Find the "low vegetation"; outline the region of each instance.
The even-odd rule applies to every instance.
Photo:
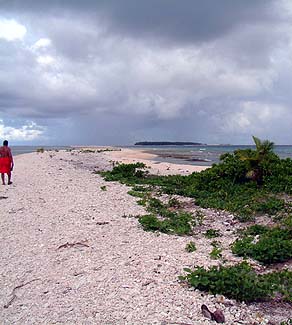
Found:
[[[190,241],[186,246],[185,250],[188,252],[192,252],[196,251],[196,246],[194,242],[192,241]]]
[[[281,322],[280,325],[292,325],[292,318],[291,318],[286,321]]]
[[[199,173],[194,173],[188,176],[175,175],[169,176],[151,176],[143,163],[129,164],[121,164],[114,167],[112,171],[103,173],[106,180],[111,181],[119,181],[128,185],[150,185],[153,187],[157,187],[163,192],[169,194],[175,194],[195,198],[196,204],[204,208],[212,208],[230,211],[236,215],[241,221],[246,221],[254,219],[257,215],[264,214],[273,216],[285,213],[289,213],[291,209],[291,204],[284,201],[280,194],[284,193],[288,194],[292,194],[292,160],[288,158],[286,159],[281,159],[272,152],[270,142],[257,142],[259,141],[256,137],[257,149],[236,150],[235,152],[222,155],[221,160],[219,164],[215,164],[210,168]]]
[[[232,252],[240,256],[252,258],[264,264],[270,264],[288,261],[292,258],[292,233],[291,229],[281,227],[277,226],[272,228],[264,227],[248,229],[242,238],[236,240],[232,247]]]
[[[45,150],[42,146],[41,148],[37,148],[36,151],[38,153],[44,153]]]
[[[151,198],[146,201],[146,209],[151,214],[140,217],[139,221],[145,231],[159,231],[165,233],[175,234],[182,235],[190,235],[192,232],[192,226],[193,218],[192,214],[184,211],[171,211],[159,200],[155,198]]]
[[[213,241],[211,244],[213,247],[212,251],[210,253],[210,257],[213,259],[218,259],[222,257],[222,248],[220,247],[220,243],[216,241]]]
[[[148,214],[139,217],[139,221],[145,231],[159,231],[165,233],[183,235],[193,235],[195,227],[202,226],[205,218],[204,214],[199,210],[194,214],[184,211],[181,203],[173,196],[177,195],[194,198],[197,205],[203,208],[210,208],[229,211],[239,220],[243,222],[256,220],[257,216],[265,216],[269,218],[273,226],[264,226],[256,224],[244,230],[233,244],[231,248],[233,253],[244,258],[251,258],[265,265],[288,261],[292,259],[292,211],[291,207],[292,183],[292,159],[280,159],[273,151],[273,143],[268,141],[261,141],[254,137],[256,149],[237,150],[232,153],[222,155],[219,163],[204,171],[186,176],[177,175],[167,176],[160,176],[150,175],[144,163],[128,164],[121,164],[102,174],[107,181],[118,181],[133,187],[129,194],[139,198],[138,204],[145,206]],[[206,291],[215,294],[221,294],[239,301],[251,302],[271,299],[276,295],[292,303],[292,272],[287,270],[277,271],[259,275],[246,261],[233,266],[225,266],[221,265],[207,269],[198,267],[193,270],[186,269],[186,275],[180,278],[199,290]],[[212,241],[212,250],[209,255],[213,259],[220,259],[222,255],[222,247],[218,241]],[[219,230],[210,228],[203,233],[208,239],[216,238],[221,236]],[[171,198],[168,202],[164,203],[156,197],[160,193],[168,194]],[[196,250],[195,242],[189,242],[185,248],[189,253]]]
[[[220,236],[220,234],[219,230],[215,229],[208,229],[204,234],[205,237],[211,239],[211,238],[215,238]]]
[[[291,291],[292,283],[292,272],[286,270],[279,272],[274,272],[262,275],[258,275],[248,263],[242,261],[242,263],[232,266],[225,267],[225,266],[212,267],[208,270],[198,266],[195,270],[188,269],[184,269],[187,274],[186,276],[181,276],[180,280],[185,280],[192,286],[197,289],[215,294],[222,294],[226,297],[240,301],[249,302],[264,300],[272,298],[276,294],[281,295],[283,299],[292,302],[292,295]]]

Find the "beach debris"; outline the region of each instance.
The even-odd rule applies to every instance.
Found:
[[[4,308],[8,308],[13,302],[17,297],[16,292],[19,289],[25,286],[26,286],[31,283],[42,279],[38,278],[36,279],[34,279],[25,283],[21,284],[17,286],[13,289],[11,294],[12,298],[4,305]]]
[[[76,276],[74,277],[78,276],[82,276],[86,274],[84,271],[75,271],[73,274],[73,276]]]
[[[143,287],[147,286],[153,283],[156,284],[157,284],[157,280],[156,282],[154,279],[150,279],[148,280],[143,283],[142,284]]]
[[[9,197],[4,196],[0,196],[0,200],[3,199],[7,199]]]
[[[88,246],[87,241],[82,241],[84,242],[78,242],[70,243],[68,242],[59,246],[58,249],[66,248],[77,247],[77,248],[80,247],[89,247],[89,244]]]
[[[213,319],[218,323],[224,323],[225,321],[225,317],[223,313],[220,309],[216,309],[214,313],[213,314]]]
[[[162,321],[161,325],[171,325],[169,324],[174,325],[191,325],[193,324],[182,322],[178,322],[166,321]]]
[[[225,317],[223,313],[220,309],[216,309],[214,313],[210,311],[206,305],[204,303],[201,307],[202,314],[207,318],[211,320],[215,320],[218,323],[224,323],[225,321]]]
[[[129,215],[124,214],[123,216],[122,214],[122,218],[136,218],[137,219],[141,217],[141,215],[133,215],[129,214]]]
[[[109,222],[103,221],[99,222],[96,222],[96,225],[104,225],[109,224]]]
[[[213,320],[213,315],[212,313],[204,303],[201,307],[202,314],[207,318],[211,320]]]

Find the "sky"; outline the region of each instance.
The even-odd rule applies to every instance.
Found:
[[[8,139],[11,145],[131,145],[138,141],[191,141],[212,144],[252,144],[252,135],[273,141],[277,144],[292,144],[292,0],[139,0],[0,0],[0,140]]]

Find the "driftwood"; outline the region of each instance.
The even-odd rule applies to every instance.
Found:
[[[225,317],[223,313],[220,309],[216,309],[215,312],[211,312],[206,305],[203,304],[201,307],[202,314],[207,318],[211,320],[215,320],[218,323],[224,323],[225,321]]]
[[[8,308],[13,302],[16,298],[17,297],[16,295],[16,291],[21,288],[33,282],[40,280],[40,278],[36,278],[38,279],[34,279],[25,283],[21,284],[17,286],[13,289],[11,294],[12,296],[12,297],[4,306],[4,308]]]
[[[77,247],[89,247],[89,245],[88,245],[84,242],[76,242],[72,243],[66,242],[68,243],[63,244],[58,247],[58,249],[66,248]]]
[[[193,325],[189,323],[179,322],[174,322],[164,321],[166,322],[162,322],[161,325],[170,325],[168,324],[175,325]]]
[[[207,318],[211,320],[213,320],[213,314],[204,303],[201,307],[202,314]]]

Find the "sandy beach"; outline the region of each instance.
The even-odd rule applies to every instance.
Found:
[[[139,161],[144,163],[151,168],[151,172],[156,174],[165,175],[179,174],[186,175],[190,174],[194,172],[199,172],[209,167],[203,166],[199,166],[184,164],[176,164],[164,162],[153,161],[157,156],[154,154],[149,153],[142,150],[134,149],[127,149],[123,148],[120,150],[112,151],[107,154],[109,159],[120,162],[125,163],[134,163]]]
[[[289,313],[286,305],[278,314],[271,315],[265,305],[248,305],[188,288],[177,280],[185,267],[217,265],[219,261],[210,259],[209,252],[211,248],[210,242],[198,233],[195,241],[198,250],[194,253],[185,252],[185,245],[194,238],[145,232],[140,226],[135,216],[145,214],[144,208],[138,205],[135,198],[127,194],[129,187],[113,182],[106,182],[93,170],[107,170],[112,167],[113,161],[130,162],[143,161],[151,168],[151,172],[161,174],[187,174],[205,168],[187,165],[177,165],[153,162],[150,154],[126,149],[96,153],[87,153],[77,149],[70,151],[47,151],[16,156],[12,186],[1,186],[1,207],[0,230],[1,245],[0,260],[0,302],[1,306],[0,323],[4,325],[17,324],[175,324],[187,325],[216,323],[201,315],[200,305],[205,304],[212,310],[218,308],[224,312],[227,324],[267,324],[269,319],[285,319]],[[226,235],[224,257],[234,262],[242,259],[232,256],[228,247],[235,237],[227,229],[238,226],[229,213],[206,210],[206,222],[219,229]]]

